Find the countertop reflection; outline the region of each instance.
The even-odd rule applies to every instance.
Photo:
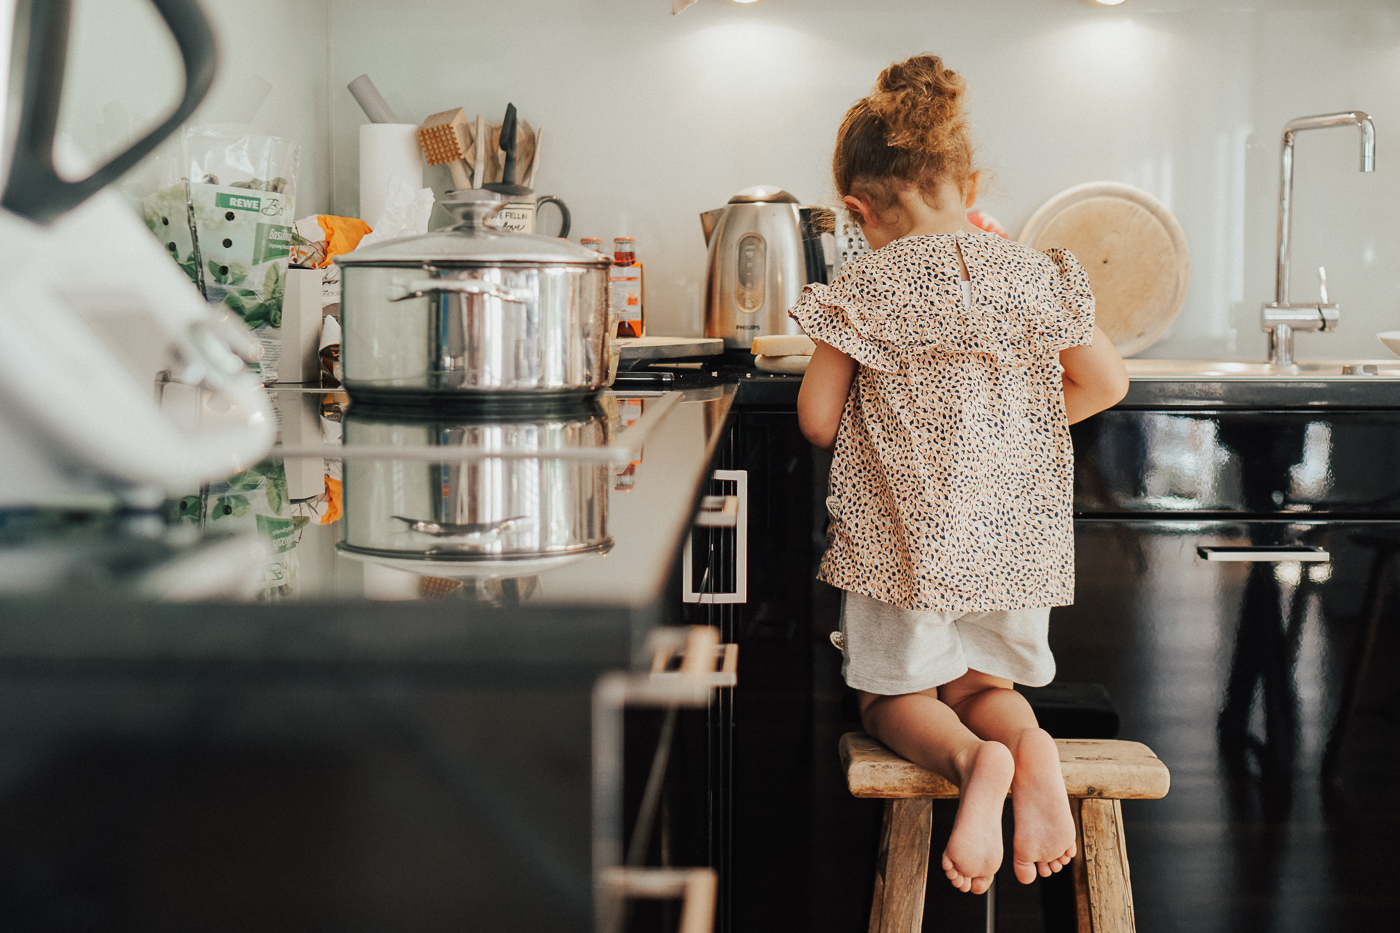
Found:
[[[477,605],[642,610],[661,602],[736,392],[734,382],[664,392],[607,393],[592,402],[488,412],[387,410],[356,406],[332,390],[294,386],[270,387],[281,421],[281,441],[268,460],[222,482],[171,499],[162,513],[89,514],[63,509],[0,514],[0,605],[7,599],[112,599],[141,602],[246,601],[336,604],[348,601],[466,601]]]

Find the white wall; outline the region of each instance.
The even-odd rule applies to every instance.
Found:
[[[538,188],[565,198],[575,211],[575,235],[635,235],[647,266],[650,327],[654,333],[700,333],[704,250],[698,214],[753,183],[777,183],[810,202],[830,199],[829,153],[840,116],[892,59],[933,50],[968,77],[980,161],[996,179],[982,205],[1014,232],[1043,200],[1065,187],[1091,180],[1127,181],[1160,197],[1180,218],[1192,250],[1192,283],[1184,310],[1171,332],[1145,355],[1261,358],[1258,305],[1272,298],[1279,134],[1287,118],[1353,107],[1370,111],[1378,127],[1377,172],[1357,173],[1357,135],[1349,129],[1303,134],[1297,148],[1294,296],[1314,295],[1316,266],[1326,264],[1333,298],[1343,306],[1339,333],[1298,336],[1301,357],[1374,357],[1384,353],[1371,334],[1400,326],[1400,291],[1393,287],[1400,264],[1400,109],[1400,7],[1392,0],[1132,0],[1114,9],[1079,0],[773,0],[751,5],[705,0],[674,18],[668,0],[219,0],[206,4],[233,41],[206,119],[231,110],[253,74],[275,85],[252,125],[303,139],[301,212],[357,210],[357,126],[364,119],[344,84],[367,71],[405,121],[458,105],[498,120],[508,101],[547,134]],[[449,176],[434,168],[428,177],[441,191]],[[115,23],[116,35],[132,39],[137,27]],[[137,4],[137,0],[81,0],[87,4]]]
[[[193,119],[197,123],[225,125],[253,133],[297,139],[301,150],[297,197],[299,214],[325,211],[329,205],[330,127],[327,105],[328,7],[332,0],[202,0],[219,41],[220,65],[213,88]],[[90,160],[117,151],[163,119],[176,104],[182,84],[177,50],[154,8],[145,0],[75,0],[60,128]],[[153,184],[154,162],[172,150],[168,143],[123,181],[123,188],[136,195]]]

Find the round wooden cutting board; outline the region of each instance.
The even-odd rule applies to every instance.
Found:
[[[1085,268],[1095,297],[1096,320],[1125,358],[1142,352],[1163,336],[1180,312],[1189,281],[1189,255],[1183,231],[1171,212],[1150,194],[1125,184],[1097,182],[1072,187],[1051,198],[1030,217],[1017,240],[1039,250],[1055,247],[1069,250]]]

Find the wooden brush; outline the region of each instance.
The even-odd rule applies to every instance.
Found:
[[[457,189],[471,188],[471,177],[465,159],[468,153],[470,135],[467,118],[461,107],[431,115],[421,124],[417,134],[428,165],[447,164]]]

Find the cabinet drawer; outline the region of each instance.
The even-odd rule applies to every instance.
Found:
[[[1394,517],[1400,514],[1400,411],[1194,411],[1178,412],[1114,409],[1072,427],[1076,460],[1075,513],[1203,512],[1252,514],[1293,513]]]

